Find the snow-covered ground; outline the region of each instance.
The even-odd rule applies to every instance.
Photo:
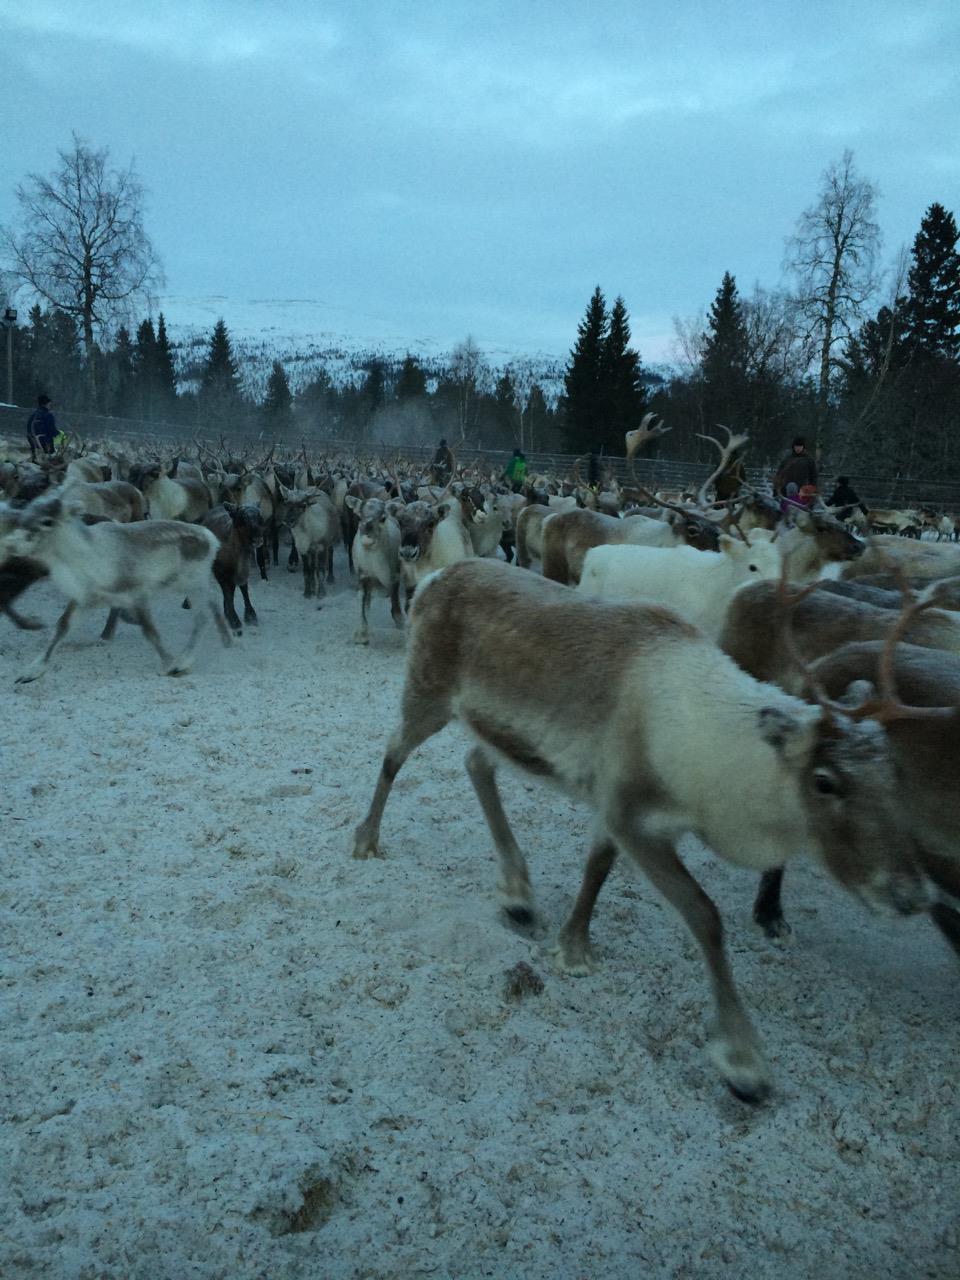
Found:
[[[96,641],[102,617],[84,614],[40,683],[12,686],[40,639],[0,621],[3,878],[0,887],[2,962],[0,1273],[6,1280],[203,1280],[461,1277],[600,1280],[625,1277],[956,1277],[958,1273],[957,964],[930,925],[875,921],[811,870],[797,869],[786,882],[794,945],[776,950],[748,923],[753,880],[692,848],[688,860],[724,912],[735,969],[775,1068],[778,1090],[770,1105],[751,1110],[727,1095],[702,1057],[705,982],[696,949],[671,911],[628,867],[618,867],[601,899],[594,934],[603,969],[586,979],[556,973],[545,950],[578,885],[588,816],[559,795],[515,775],[503,777],[504,799],[529,858],[546,929],[535,938],[510,930],[497,915],[490,839],[462,766],[463,742],[453,728],[427,743],[402,771],[384,818],[384,861],[351,860],[350,833],[367,806],[402,683],[403,640],[376,601],[369,651],[352,646],[357,604],[343,571],[320,612],[284,570],[251,589],[262,623],[225,651],[210,629],[194,674],[179,681],[158,677],[154,652],[127,626],[109,647]],[[543,992],[509,998],[507,972],[523,961],[543,979]],[[56,595],[44,585],[23,598],[23,610],[54,620]],[[162,633],[185,635],[189,620],[173,600],[157,610]]]

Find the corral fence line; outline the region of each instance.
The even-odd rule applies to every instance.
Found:
[[[89,442],[104,438],[149,449],[177,447],[185,452],[198,442],[212,450],[218,449],[223,439],[232,452],[262,457],[276,444],[277,457],[298,455],[305,444],[310,457],[351,455],[381,459],[389,463],[396,459],[423,465],[430,463],[436,446],[374,439],[359,441],[330,438],[308,433],[274,437],[247,431],[202,433],[181,423],[155,422],[57,410],[58,427]],[[928,506],[960,513],[960,481],[921,480],[905,476],[879,476],[860,473],[849,464],[844,469],[862,500],[872,506]],[[652,489],[698,489],[713,469],[713,465],[660,457],[635,458],[635,474],[641,484]],[[547,471],[567,476],[579,461],[581,477],[586,478],[586,456],[542,451],[526,451],[529,472]],[[453,442],[458,463],[470,465],[480,458],[488,470],[502,472],[512,452]],[[29,408],[0,406],[0,435],[17,443],[24,440]],[[633,478],[626,458],[600,455],[601,472],[614,475],[621,484],[631,485]],[[748,482],[762,489],[770,486],[772,467],[746,467]],[[826,498],[835,475],[828,458],[820,467],[826,483],[820,489]]]

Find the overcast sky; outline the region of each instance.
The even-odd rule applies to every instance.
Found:
[[[859,173],[877,183],[886,259],[913,239],[927,205],[936,200],[960,215],[960,2],[956,0],[738,0],[632,0],[508,0],[270,0],[175,0],[137,6],[126,0],[0,0],[0,82],[3,86],[0,224],[15,219],[14,186],[28,171],[50,172],[74,129],[121,166],[133,159],[148,193],[146,225],[166,268],[168,310],[176,319],[177,298],[316,299],[344,329],[454,342],[470,334],[480,341],[566,353],[595,284],[626,301],[642,358],[666,357],[676,316],[689,317],[709,305],[726,269],[744,292],[780,283],[784,241],[802,209],[815,200],[822,171],[850,147]]]

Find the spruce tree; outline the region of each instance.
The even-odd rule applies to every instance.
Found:
[[[704,335],[701,369],[704,384],[703,413],[704,424],[708,432],[720,421],[733,429],[744,425],[749,415],[749,395],[747,368],[749,358],[747,332],[743,305],[738,292],[735,277],[728,271],[724,275],[709,312],[707,330]]]
[[[604,364],[604,374],[607,384],[603,397],[608,406],[608,414],[601,439],[597,442],[609,452],[619,453],[624,450],[624,434],[639,425],[644,409],[645,395],[639,354],[630,345],[630,333],[629,318],[623,298],[617,296],[611,312]]]
[[[926,212],[912,248],[913,262],[908,278],[907,327],[909,339],[917,355],[921,357],[944,358],[956,361],[960,355],[960,255],[957,250],[958,230],[953,214],[938,203],[933,203]]]
[[[287,375],[281,360],[274,360],[268,381],[263,406],[264,413],[269,422],[274,425],[285,423],[289,418],[293,400]]]
[[[134,404],[137,416],[146,420],[152,420],[157,416],[158,400],[157,357],[157,339],[152,320],[146,318],[138,327],[136,345],[134,352],[133,369]]]
[[[395,396],[398,401],[405,401],[417,398],[426,394],[426,377],[417,358],[407,353],[402,365],[395,389]]]
[[[170,415],[176,406],[177,394],[177,382],[173,358],[166,329],[164,316],[162,311],[159,315],[156,336],[155,365],[157,396],[160,416]]]
[[[211,337],[208,355],[202,374],[199,401],[201,419],[218,426],[235,414],[242,404],[242,398],[237,367],[234,361],[229,337],[225,323],[221,317],[216,324]]]
[[[125,326],[121,325],[117,332],[115,346],[108,363],[107,384],[107,412],[120,417],[128,417],[133,410],[135,347],[129,331]]]
[[[567,448],[578,453],[600,446],[605,433],[609,412],[608,344],[609,324],[605,300],[598,284],[591,298],[584,317],[578,327],[578,335],[565,375],[565,399],[564,432]]]
[[[495,386],[494,392],[493,417],[499,441],[503,443],[516,439],[519,420],[517,409],[517,392],[508,366],[502,373]]]

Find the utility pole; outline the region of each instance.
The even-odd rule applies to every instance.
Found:
[[[6,403],[13,405],[13,331],[17,318],[17,311],[11,307],[7,307],[3,315],[3,322],[6,327],[7,333],[7,376]]]

